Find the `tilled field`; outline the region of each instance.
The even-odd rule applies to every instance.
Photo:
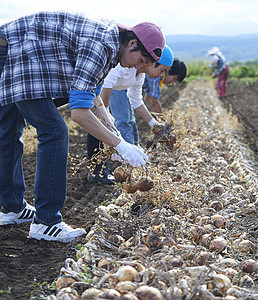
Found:
[[[68,196],[66,206],[63,213],[64,221],[75,226],[84,226],[89,231],[86,238],[81,238],[68,245],[26,239],[28,225],[16,226],[8,226],[0,230],[2,242],[0,283],[4,299],[42,299],[48,295],[49,299],[133,299],[137,300],[162,299],[258,299],[257,278],[257,162],[252,151],[248,147],[237,118],[224,108],[215,91],[212,83],[204,80],[196,80],[188,85],[182,92],[172,108],[167,105],[166,115],[167,123],[173,124],[172,132],[178,140],[170,149],[151,133],[142,137],[144,145],[151,141],[155,142],[147,151],[150,158],[146,168],[132,171],[131,176],[137,183],[141,177],[152,180],[154,185],[150,191],[129,193],[125,192],[125,183],[118,183],[113,187],[96,184],[89,185],[86,179],[88,162],[84,159],[85,153],[85,136],[77,127],[72,128],[71,137],[68,179]],[[33,170],[31,166],[33,153],[25,161],[25,176],[28,187],[27,198],[33,200]],[[168,104],[172,89],[167,88],[165,97]],[[54,291],[48,286],[53,282]],[[149,132],[142,126],[141,131]],[[22,288],[24,278],[26,287]],[[30,256],[30,263],[25,262]],[[63,289],[66,285],[71,287]]]
[[[208,299],[223,298],[230,299],[247,298],[258,298],[258,292],[254,288],[257,281],[256,242],[257,218],[257,179],[251,151],[241,142],[240,127],[236,119],[227,113],[222,107],[211,85],[204,81],[198,81],[198,85],[190,84],[184,91],[172,110],[167,113],[167,122],[173,124],[173,134],[178,138],[172,149],[154,137],[154,145],[148,149],[150,161],[145,169],[131,171],[132,180],[139,182],[139,178],[151,179],[154,185],[151,190],[144,192],[140,191],[124,192],[109,205],[101,205],[96,210],[96,222],[86,237],[85,243],[77,253],[77,261],[68,257],[57,281],[57,299],[64,299],[65,295],[81,299]],[[242,223],[242,218],[248,215],[251,225],[247,231]],[[125,188],[126,183],[121,183],[121,188]],[[67,285],[71,288],[62,288]]]

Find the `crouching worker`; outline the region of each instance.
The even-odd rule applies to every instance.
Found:
[[[225,96],[226,96],[227,84],[227,82],[229,74],[229,67],[226,61],[226,59],[218,47],[213,47],[206,53],[206,58],[212,57],[212,59],[211,63],[209,67],[214,69],[212,76],[213,78],[217,77],[216,87],[218,91],[220,99],[221,98]]]
[[[65,122],[55,105],[53,99],[69,99],[72,119],[85,129],[89,133],[117,150],[118,156],[134,167],[139,167],[145,164],[148,157],[137,147],[126,142],[120,137],[116,135],[116,131],[102,103],[99,93],[101,82],[113,66],[120,62],[121,66],[138,68],[141,64],[156,61],[160,59],[165,43],[164,35],[157,25],[147,22],[139,23],[131,28],[119,25],[112,21],[94,19],[75,14],[60,12],[42,12],[14,20],[0,27],[0,69],[1,75],[0,114],[0,198],[2,211],[0,215],[0,225],[4,225],[32,221],[29,234],[31,238],[65,242],[70,242],[77,237],[85,234],[85,230],[80,228],[74,229],[62,221],[62,216],[60,212],[64,205],[66,196],[66,179],[68,152],[68,129]],[[35,208],[27,203],[24,198],[25,186],[22,166],[23,144],[21,139],[26,122],[30,123],[37,131],[38,142],[35,181]]]

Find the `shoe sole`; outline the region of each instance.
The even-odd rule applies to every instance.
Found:
[[[17,224],[21,224],[27,222],[32,222],[33,219],[22,220],[21,218],[21,220],[13,221],[9,222],[11,221],[1,222],[0,221],[0,226],[8,225]]]
[[[78,237],[68,238],[58,239],[51,237],[50,237],[43,235],[33,234],[29,234],[29,238],[33,238],[37,240],[42,240],[51,241],[60,242],[67,243],[71,242],[76,238]]]
[[[115,181],[109,180],[103,180],[95,178],[91,178],[87,180],[89,181],[87,182],[92,183],[99,183],[113,185],[115,184]]]

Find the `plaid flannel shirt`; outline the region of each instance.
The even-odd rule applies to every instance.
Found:
[[[0,84],[0,104],[3,105],[23,100],[31,100],[41,98],[69,98],[69,90],[76,90],[83,91],[95,94],[97,85],[101,83],[111,68],[115,66],[118,62],[117,55],[120,45],[118,29],[114,21],[110,21],[102,19],[96,20],[76,14],[71,14],[63,12],[43,12],[27,16],[1,26],[0,30],[6,38],[8,42],[8,50],[7,59],[1,75]]]
[[[157,78],[150,78],[146,73],[145,78],[145,80],[143,86],[143,91],[147,93],[150,97],[158,99],[160,98],[161,94],[160,82],[162,81],[163,77],[164,76],[160,76]]]

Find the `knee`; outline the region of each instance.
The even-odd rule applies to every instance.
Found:
[[[48,141],[49,142],[53,142],[58,143],[59,146],[63,146],[68,145],[69,137],[68,127],[67,127],[66,123],[61,121],[62,122],[59,122],[55,123],[55,126],[51,126],[46,129],[45,131],[41,132],[38,136],[39,141],[44,142]]]
[[[69,131],[67,126],[65,122],[60,122],[59,126],[56,128],[55,135],[55,139],[61,141],[62,141],[67,144],[69,139]]]

